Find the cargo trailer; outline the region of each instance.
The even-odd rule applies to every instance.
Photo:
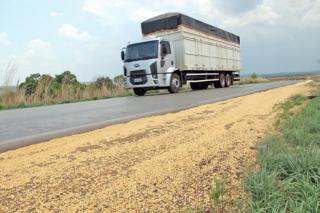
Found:
[[[121,55],[124,64],[125,88],[132,88],[135,94],[139,96],[143,96],[147,90],[167,88],[170,93],[177,93],[183,84],[190,83],[192,90],[200,90],[207,89],[209,85],[219,88],[228,87],[232,85],[234,81],[239,81],[241,65],[240,60],[240,37],[231,33],[192,18],[180,13],[167,13],[144,21],[141,25],[142,32],[144,40],[137,43],[130,43],[122,50]]]

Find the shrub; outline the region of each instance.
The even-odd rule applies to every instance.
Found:
[[[117,75],[119,76],[115,76],[113,80],[114,83],[118,86],[122,86],[124,83],[125,77],[122,75]]]
[[[106,87],[109,89],[112,89],[114,87],[113,82],[109,77],[101,77],[97,78],[97,79],[95,83],[97,87],[101,89],[101,88]]]
[[[252,73],[250,77],[253,79],[257,79],[258,77],[256,73]]]
[[[25,90],[25,94],[28,96],[29,96],[35,92],[38,82],[41,76],[39,73],[35,73],[37,74],[31,74],[30,76],[26,77],[25,82],[24,82],[19,85],[19,89],[21,89]]]
[[[108,77],[104,77],[98,78],[95,82],[87,84],[81,83],[78,81],[76,76],[69,71],[66,71],[54,77],[48,75],[32,74],[25,79],[25,81],[18,85],[16,91],[5,91],[0,97],[0,101],[2,105],[0,109],[24,107],[39,105],[61,103],[67,103],[84,100],[94,100],[104,98],[132,95],[128,90],[124,88],[121,82],[123,78],[120,76],[115,77],[115,83]]]
[[[62,74],[58,75],[56,75],[54,80],[59,84],[61,85],[64,84],[70,85],[79,83],[78,82],[77,77],[69,71],[64,71]]]

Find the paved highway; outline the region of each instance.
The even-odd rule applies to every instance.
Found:
[[[218,89],[212,89],[201,91],[183,92],[176,94],[168,94],[152,95],[141,97],[125,97],[101,100],[57,105],[20,109],[0,111],[0,152],[24,146],[54,138],[82,132],[104,127],[108,125],[127,121],[141,117],[176,111],[200,105],[219,101],[249,94],[265,90],[284,86],[296,83],[295,81],[282,81],[269,83],[234,86],[230,88]]]

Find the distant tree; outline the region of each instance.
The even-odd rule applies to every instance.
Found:
[[[257,77],[258,77],[256,73],[252,73],[251,76],[252,79],[257,79]]]
[[[47,74],[45,74],[41,76],[39,80],[38,85],[40,88],[37,90],[41,89],[43,91],[39,91],[44,94],[45,93],[49,95],[53,95],[58,93],[57,92],[61,89],[61,85],[55,80],[55,78]]]
[[[55,79],[53,77],[47,74],[42,74],[44,75],[41,75],[38,81],[38,82],[42,84],[48,85]]]
[[[61,74],[57,75],[53,78],[53,77],[47,74],[40,75],[39,73],[33,74],[32,74],[26,78],[24,82],[19,85],[19,88],[25,90],[25,94],[29,96],[29,95],[34,94],[36,90],[40,93],[49,93],[50,95],[55,94],[61,89],[62,84],[73,85],[75,89],[76,88],[82,88],[83,85],[79,83],[76,76],[69,71],[66,71]]]
[[[95,83],[97,87],[101,89],[101,88],[106,87],[109,89],[113,88],[114,84],[113,86],[113,81],[107,76],[105,77],[101,77],[97,78],[96,82]]]
[[[60,84],[75,84],[79,83],[76,76],[69,71],[64,71],[62,74],[58,75],[55,76],[55,81]]]
[[[119,76],[115,76],[113,80],[115,84],[119,86],[122,85],[123,85],[125,78],[123,75],[117,75]]]
[[[31,74],[30,76],[26,77],[25,82],[24,82],[19,85],[19,89],[23,89],[25,90],[25,94],[29,96],[30,95],[34,93],[38,84],[38,82],[41,76],[40,73],[35,73],[37,74]]]

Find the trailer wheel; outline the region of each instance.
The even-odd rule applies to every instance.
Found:
[[[135,95],[140,96],[144,96],[146,93],[146,89],[140,88],[133,88],[133,90],[135,94]]]
[[[181,85],[181,80],[178,74],[177,73],[173,73],[171,79],[170,83],[170,87],[168,89],[169,92],[172,93],[178,93],[180,89]]]
[[[224,88],[225,86],[225,75],[222,73],[220,73],[219,76],[219,81],[217,82],[218,84],[217,83],[218,88]]]
[[[200,83],[190,83],[190,86],[192,90],[199,90],[200,89],[199,84]]]
[[[191,86],[192,90],[204,90],[208,89],[209,84],[205,82],[193,82],[195,83],[190,83],[190,88]]]
[[[208,89],[209,84],[206,82],[202,82],[204,83],[200,83],[201,89],[205,90]]]
[[[231,80],[232,82],[230,74],[226,74],[225,81],[225,85],[226,87],[230,87],[232,83]]]

